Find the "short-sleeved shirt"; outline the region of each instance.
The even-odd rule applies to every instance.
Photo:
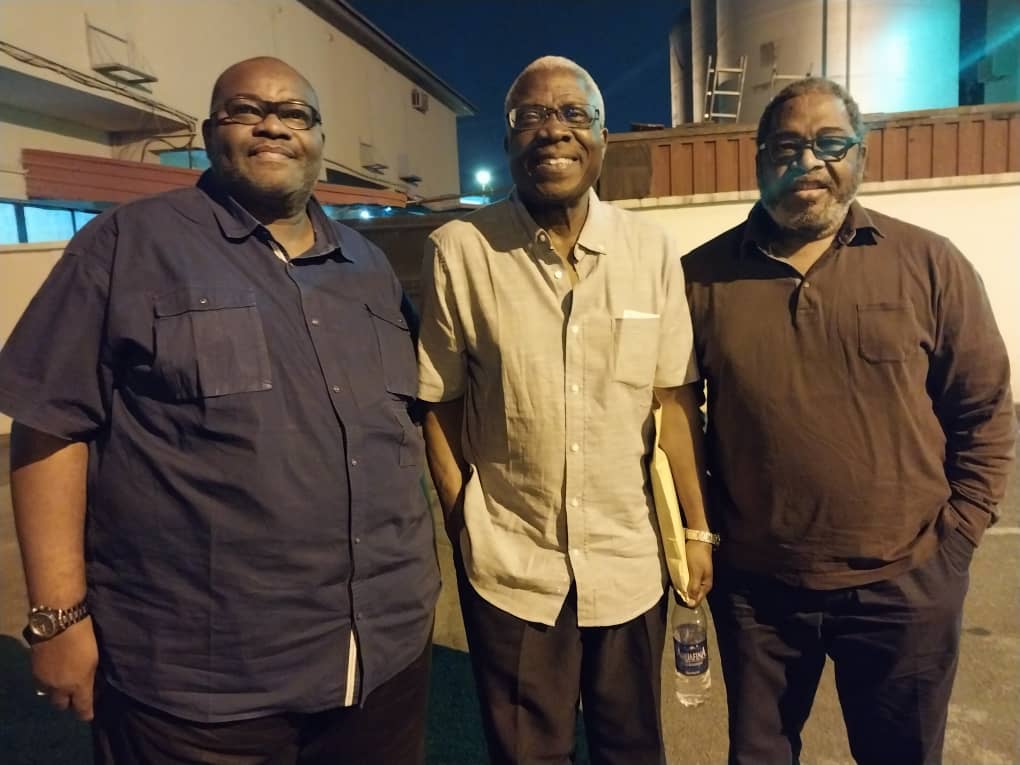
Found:
[[[651,448],[653,387],[674,387],[695,379],[690,323],[678,250],[662,230],[600,200],[590,191],[588,215],[573,252],[579,279],[574,287],[546,232],[534,222],[516,195],[440,227],[429,240],[423,271],[423,307],[419,354],[419,397],[435,403],[465,397],[465,455],[473,470],[465,491],[465,532],[461,544],[467,575],[479,594],[494,605],[522,619],[553,625],[572,583],[576,583],[578,625],[601,626],[623,623],[651,607],[662,595],[665,577],[645,464]]]
[[[770,575],[794,585],[820,589],[851,587],[887,579],[924,561],[948,533],[958,529],[976,543],[997,511],[1009,473],[1015,429],[1008,358],[977,271],[946,238],[854,204],[831,246],[804,275],[769,251],[778,233],[766,211],[758,204],[746,220],[683,258],[699,365],[707,384],[711,522],[723,533],[722,560],[731,567]]]
[[[31,428],[90,444],[86,538],[88,599],[100,643],[101,669],[110,683],[140,702],[190,720],[214,722],[285,712],[314,712],[363,699],[420,654],[429,638],[439,583],[432,522],[419,487],[424,451],[419,428],[407,415],[417,387],[414,349],[398,283],[383,253],[353,231],[329,220],[313,199],[308,208],[317,239],[311,251],[289,261],[274,254],[269,232],[216,186],[208,173],[195,187],[133,202],[103,214],[74,237],[0,354],[0,409]],[[357,673],[351,672],[352,629],[357,634]]]

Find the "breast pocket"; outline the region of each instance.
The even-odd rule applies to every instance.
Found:
[[[262,323],[253,289],[237,289],[189,287],[158,296],[154,306],[155,317],[154,324],[155,356],[153,371],[176,399],[206,398],[272,388],[271,366]]]
[[[384,309],[366,304],[376,336],[386,390],[395,395],[411,398],[416,396],[417,373],[415,356],[409,328],[403,316],[399,311]]]
[[[890,302],[873,304],[858,304],[857,309],[859,350],[861,356],[872,363],[889,363],[902,362],[920,349],[919,333],[912,306],[908,303]]]
[[[366,305],[376,337],[385,387],[391,398],[388,403],[399,428],[399,464],[405,467],[423,465],[424,445],[420,427],[411,420],[407,407],[416,396],[417,378],[416,360],[409,327],[401,312]]]
[[[653,384],[658,355],[659,327],[659,316],[649,316],[647,317],[630,317],[614,318],[614,357],[613,361],[614,379],[631,386],[646,387]]]

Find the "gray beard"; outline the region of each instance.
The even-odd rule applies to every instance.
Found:
[[[764,201],[763,205],[775,222],[780,228],[816,238],[822,238],[835,232],[845,219],[853,197],[847,200],[833,200],[820,210],[804,209],[788,210],[782,202]]]

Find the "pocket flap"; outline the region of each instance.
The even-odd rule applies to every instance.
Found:
[[[252,307],[256,305],[254,289],[246,289],[215,287],[188,287],[175,290],[155,297],[155,314],[159,317],[173,316],[192,311],[202,311],[235,308]]]
[[[386,323],[409,332],[409,328],[405,319],[399,311],[394,311],[391,309],[385,309],[366,304],[366,308],[373,317],[381,320]]]

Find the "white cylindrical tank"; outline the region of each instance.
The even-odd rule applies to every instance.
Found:
[[[717,58],[721,66],[735,66],[741,55],[748,57],[740,122],[756,122],[769,98],[789,81],[783,77],[822,75],[846,85],[864,112],[895,112],[958,106],[960,0],[715,0]]]

